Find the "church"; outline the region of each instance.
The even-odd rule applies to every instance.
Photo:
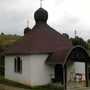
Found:
[[[5,77],[6,79],[21,83],[25,85],[32,86],[38,86],[45,85],[53,83],[60,83],[66,89],[70,86],[76,87],[80,87],[82,85],[82,87],[88,87],[88,82],[90,79],[90,70],[89,72],[90,67],[89,66],[90,58],[86,50],[81,46],[73,46],[71,41],[68,39],[67,39],[61,34],[47,24],[48,17],[48,13],[45,9],[41,8],[37,9],[34,14],[35,24],[32,29],[28,27],[27,26],[24,30],[24,35],[22,39],[6,49],[4,53],[5,57]],[[78,81],[82,82],[77,84]],[[83,83],[83,85],[81,84]]]

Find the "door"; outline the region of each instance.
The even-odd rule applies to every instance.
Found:
[[[61,82],[63,85],[63,69],[62,65],[58,64],[55,66],[55,81],[57,82]]]

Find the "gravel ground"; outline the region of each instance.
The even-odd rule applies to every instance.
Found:
[[[26,89],[14,87],[1,84],[0,85],[0,90],[29,90],[31,89]]]

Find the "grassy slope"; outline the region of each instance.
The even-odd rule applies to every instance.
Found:
[[[0,46],[3,47],[10,45],[13,43],[17,40],[21,38],[21,36],[13,35],[0,35]]]

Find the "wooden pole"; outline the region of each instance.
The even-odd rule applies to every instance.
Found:
[[[86,83],[86,87],[88,87],[88,66],[86,61],[85,64],[85,71]]]
[[[64,83],[63,81],[64,86],[64,90],[67,90],[66,79],[66,65],[63,65],[63,79]]]

